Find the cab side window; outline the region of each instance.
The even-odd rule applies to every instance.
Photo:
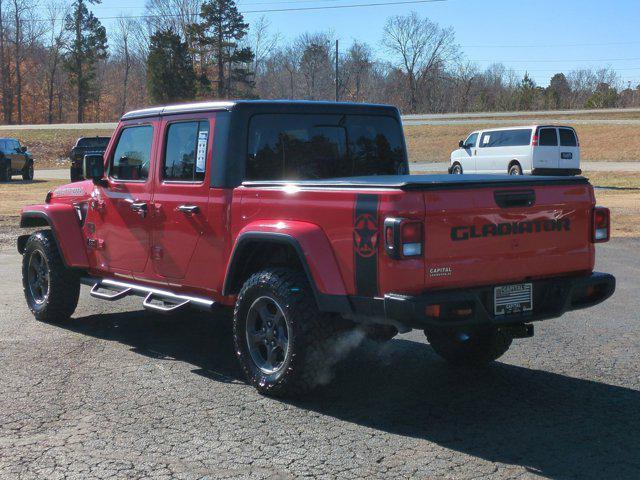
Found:
[[[153,137],[153,127],[149,125],[125,127],[121,133],[112,158],[109,173],[112,178],[119,180],[145,181],[148,178]]]
[[[163,166],[163,179],[171,181],[200,182],[204,180],[206,165],[209,125],[206,121],[172,123],[168,127],[166,137],[166,145]]]

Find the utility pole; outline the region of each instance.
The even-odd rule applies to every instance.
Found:
[[[338,102],[339,100],[339,40],[336,40],[335,53],[335,101]]]

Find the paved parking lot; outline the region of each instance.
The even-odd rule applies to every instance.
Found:
[[[5,247],[0,255],[0,478],[221,478],[275,478],[309,476],[356,478],[424,477],[451,478],[591,478],[640,479],[640,337],[638,289],[640,274],[640,240],[625,239],[599,247],[598,269],[616,274],[619,283],[617,294],[604,305],[537,325],[535,338],[518,341],[494,367],[473,372],[450,369],[431,352],[420,331],[402,336],[379,348],[369,344],[360,345],[336,368],[334,382],[309,399],[284,401],[262,397],[243,383],[233,355],[228,317],[221,315],[186,314],[162,318],[140,310],[139,299],[110,304],[90,299],[85,289],[74,319],[60,327],[38,323],[30,315],[22,298],[18,255]]]

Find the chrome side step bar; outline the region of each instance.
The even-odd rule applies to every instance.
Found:
[[[110,279],[100,279],[89,277],[85,277],[81,279],[82,283],[91,287],[90,295],[96,298],[109,301],[114,301],[131,295],[144,296],[143,307],[150,310],[163,313],[171,313],[189,305],[205,310],[210,310],[216,305],[214,301],[209,299],[178,294],[166,290],[125,282],[118,281]],[[108,294],[104,291],[113,292]]]

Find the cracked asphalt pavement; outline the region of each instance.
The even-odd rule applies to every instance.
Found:
[[[0,251],[0,478],[287,478],[291,477],[360,478],[593,478],[640,479],[640,337],[638,289],[640,274],[640,239],[619,239],[598,248],[597,269],[617,275],[618,289],[614,297],[598,307],[537,324],[535,338],[516,341],[509,352],[489,369],[455,370],[436,358],[419,331],[398,337],[382,347],[362,344],[336,367],[333,382],[305,400],[285,401],[263,397],[244,383],[234,356],[228,315],[191,313],[166,318],[141,310],[140,298],[108,303],[91,299],[85,287],[74,319],[58,326],[35,322],[24,302],[20,278],[19,255],[5,246]]]

